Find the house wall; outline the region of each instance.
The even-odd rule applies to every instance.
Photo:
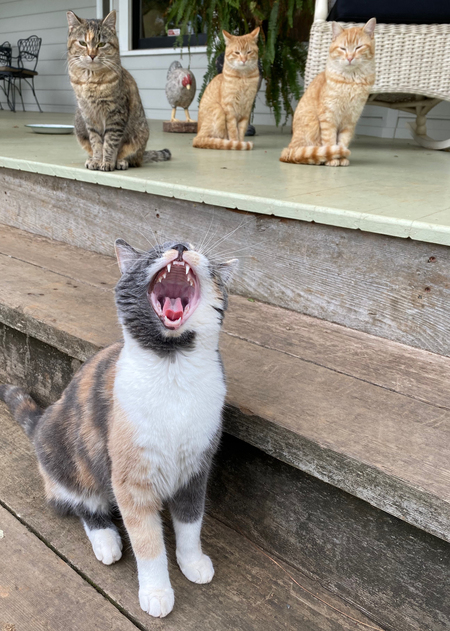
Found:
[[[35,34],[39,35],[43,40],[38,67],[39,76],[35,80],[38,98],[44,111],[73,112],[75,107],[75,99],[68,79],[66,65],[67,10],[72,9],[80,16],[94,18],[98,13],[97,6],[103,5],[101,0],[0,0],[0,43],[8,40],[14,45],[19,38]],[[164,91],[167,70],[173,59],[179,59],[184,66],[190,64],[200,88],[207,63],[206,55],[203,49],[199,52],[192,48],[190,56],[186,51],[183,55],[170,50],[146,51],[130,51],[128,34],[126,28],[129,11],[129,0],[111,0],[111,6],[118,11],[118,27],[122,53],[122,63],[133,75],[137,81],[148,118],[167,119],[170,111]],[[414,119],[408,114],[374,106],[366,106],[358,126],[357,133],[389,138],[410,138],[406,121]],[[437,139],[444,139],[450,137],[450,103],[442,103],[428,114],[428,133]],[[264,86],[257,97],[254,119],[255,124],[274,124],[274,117],[265,103]],[[26,110],[37,110],[31,90],[26,87],[23,92]],[[194,119],[199,109],[196,97],[190,109]],[[5,96],[0,93],[0,100],[5,108]]]
[[[38,99],[44,111],[73,112],[75,107],[75,98],[67,74],[66,54],[67,26],[66,10],[71,9],[83,16],[92,18],[96,17],[96,5],[94,0],[0,0],[0,42],[9,41],[13,46],[13,55],[17,55],[17,40],[32,35],[37,35],[42,38],[42,43],[37,70],[39,74],[34,81]],[[23,91],[25,106],[26,110],[38,110],[30,89],[25,87]],[[0,102],[6,108],[6,99],[0,90]],[[19,104],[16,109],[21,110]]]

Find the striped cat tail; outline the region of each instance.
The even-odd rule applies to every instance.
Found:
[[[39,420],[43,412],[31,397],[20,387],[9,385],[0,385],[0,400],[5,402],[15,419],[26,433],[28,437],[32,437]]]
[[[202,137],[196,136],[193,141],[193,147],[209,149],[230,150],[239,150],[244,151],[253,149],[253,142],[239,141],[229,140],[216,138],[206,137]]]
[[[144,151],[143,162],[145,163],[152,162],[167,161],[171,159],[171,153],[169,149],[165,149],[157,151],[153,150],[153,151]]]
[[[340,145],[333,145],[331,146],[309,146],[293,148],[285,148],[282,152],[280,159],[283,162],[299,164],[310,164],[314,165],[323,164],[336,160],[347,159],[351,154],[350,150],[347,149]]]

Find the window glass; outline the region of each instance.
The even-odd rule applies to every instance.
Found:
[[[167,24],[166,15],[170,4],[170,0],[133,0],[132,14],[133,18],[133,49],[158,48],[169,48],[174,46],[177,38],[180,34],[180,29],[174,24]],[[197,46],[206,44],[206,35],[202,33],[198,36],[190,35],[183,36],[183,46]],[[189,31],[193,34],[194,30],[192,27]],[[198,27],[202,26],[199,22]]]

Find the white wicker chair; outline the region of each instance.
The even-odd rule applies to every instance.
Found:
[[[442,100],[450,101],[450,24],[415,25],[387,24],[377,24],[375,32],[376,46],[376,81],[368,101],[372,105],[377,105],[405,111],[416,115],[416,122],[410,124],[413,137],[421,146],[431,149],[446,149],[450,147],[450,140],[436,141],[428,136],[426,130],[426,114]],[[326,21],[329,10],[329,0],[316,0],[314,20],[311,30],[305,76],[305,88],[318,73],[324,70],[331,41],[331,22]],[[346,27],[352,24],[342,24]]]

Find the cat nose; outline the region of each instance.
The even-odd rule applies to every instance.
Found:
[[[178,258],[177,260],[182,261],[183,259],[183,252],[188,250],[188,248],[182,244],[177,244],[179,245],[176,245],[172,248],[175,250],[179,253]]]
[[[347,58],[349,62],[350,64],[354,58],[354,56],[347,56]]]
[[[90,57],[93,61],[97,55],[95,54],[89,54]]]

